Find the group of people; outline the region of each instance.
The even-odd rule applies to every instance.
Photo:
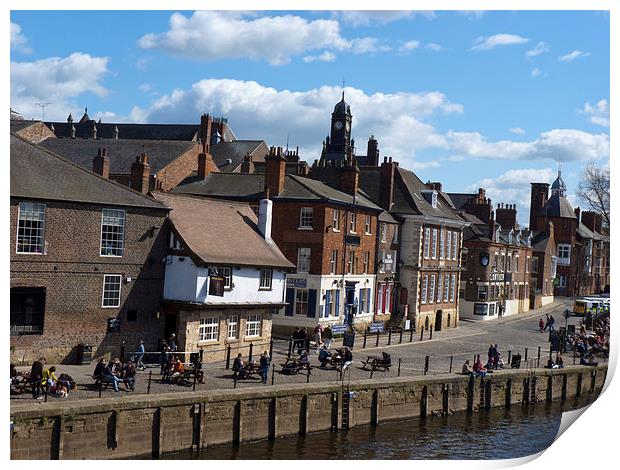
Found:
[[[333,333],[330,326],[324,326],[320,323],[318,323],[313,330],[314,339],[317,350],[324,346],[330,349],[333,342]],[[297,350],[297,354],[301,355],[302,351],[309,349],[309,336],[306,327],[297,327],[292,336],[293,343],[293,347]]]
[[[98,361],[92,376],[96,383],[111,383],[115,392],[120,392],[119,384],[124,384],[126,390],[134,391],[136,380],[136,364],[131,360],[124,365],[118,356],[106,363],[105,358],[101,357]]]
[[[350,348],[346,346],[337,349],[332,353],[329,349],[325,343],[319,351],[318,359],[320,363],[320,367],[324,368],[327,364],[331,362],[342,367],[342,371],[344,371],[352,364],[353,358],[352,352]]]
[[[555,331],[554,324],[555,326],[555,320],[553,316],[547,313],[546,315],[546,319],[540,318],[539,321],[539,329],[542,334],[545,330],[549,329],[549,331]]]
[[[269,368],[270,370],[271,360],[268,351],[264,351],[261,355],[258,364],[255,360],[245,362],[243,359],[242,353],[239,353],[233,362],[232,371],[233,369],[233,377],[235,380],[239,379],[243,379],[247,377],[251,374],[257,372],[259,373],[263,384],[267,383]]]
[[[492,370],[484,366],[481,360],[480,355],[477,355],[473,367],[468,359],[466,360],[462,368],[462,373],[466,375],[472,375],[476,377],[481,376],[479,377],[486,378],[487,372],[492,372]]]
[[[40,357],[38,360],[34,361],[31,367],[30,373],[20,374],[15,371],[15,366],[11,364],[11,384],[18,380],[20,375],[24,378],[30,380],[33,399],[42,399],[45,394],[60,397],[68,397],[69,393],[75,388],[76,384],[72,377],[64,373],[56,375],[56,366],[46,367],[47,361],[45,357]]]

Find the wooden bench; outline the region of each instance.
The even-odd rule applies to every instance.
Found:
[[[282,368],[280,373],[286,375],[295,375],[304,370],[311,372],[312,366],[308,363],[304,364],[300,364],[297,360],[293,359],[287,359],[285,363],[281,364]]]
[[[382,356],[367,356],[367,359],[364,361],[362,361],[363,367],[362,367],[365,371],[368,365],[370,366],[372,371],[377,370],[389,371],[392,364],[390,355],[385,354]]]

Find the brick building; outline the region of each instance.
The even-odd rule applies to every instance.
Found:
[[[159,316],[164,277],[165,236],[160,228],[168,212],[166,207],[150,198],[81,168],[19,137],[11,135],[10,140],[10,267],[11,289],[10,297],[11,361],[20,364],[27,363],[44,354],[50,362],[70,362],[75,360],[78,343],[92,345],[94,354],[118,354],[121,341],[126,341],[129,348],[136,347],[139,339],[145,340],[147,348],[155,348],[161,335]]]
[[[530,296],[531,302],[531,308],[539,308],[554,301],[554,282],[557,272],[557,265],[556,246],[553,222],[549,222],[548,230],[544,232],[534,232],[532,240],[532,263],[530,268],[531,274],[531,292]]]
[[[257,354],[268,348],[271,337],[272,316],[283,306],[287,271],[295,267],[283,255],[271,238],[272,202],[267,199],[260,200],[260,214],[258,219],[247,204],[156,192],[154,198],[172,209],[169,216],[170,237],[168,243],[163,304],[165,315],[165,338],[176,332],[180,350],[188,352],[203,350],[205,361],[223,360],[229,345],[236,356],[238,350],[247,356],[249,344],[255,345]]]
[[[509,315],[530,311],[531,286],[530,271],[533,256],[532,241],[532,233],[528,230],[522,230],[518,228],[516,205],[498,204],[494,213],[491,200],[486,197],[485,190],[480,188],[476,194],[449,193],[450,197],[463,218],[472,224],[463,231],[463,242],[462,265],[464,269],[459,295],[460,299],[460,318],[483,320],[497,318],[500,314]]]
[[[576,244],[574,249],[576,258],[575,277],[576,295],[598,294],[604,292],[609,292],[609,236],[602,233],[602,215],[592,211],[585,211],[581,212],[579,208],[575,208],[575,214],[579,223],[576,232]]]
[[[289,332],[297,326],[313,327],[317,323],[368,322],[373,319],[374,303],[377,217],[383,210],[358,191],[359,169],[352,164],[340,167],[341,191],[319,181],[286,172],[286,159],[281,148],[271,148],[270,155],[265,157],[265,173],[213,173],[201,181],[177,187],[175,192],[213,198],[245,201],[255,208],[267,188],[273,204],[273,238],[287,259],[295,264],[296,270],[288,276],[286,295],[287,306],[273,321],[275,330]]]

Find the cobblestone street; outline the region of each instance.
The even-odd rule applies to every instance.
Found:
[[[425,356],[429,356],[429,366],[428,375],[448,374],[452,357],[452,373],[459,373],[465,359],[473,359],[475,354],[480,354],[485,362],[488,348],[493,343],[497,343],[503,358],[506,363],[509,351],[513,354],[521,354],[524,361],[527,348],[527,364],[522,363],[522,367],[537,367],[538,346],[541,350],[540,367],[544,366],[549,353],[548,333],[538,333],[538,319],[550,312],[556,319],[556,327],[564,326],[563,311],[571,306],[572,301],[568,299],[559,299],[552,304],[536,311],[484,322],[461,321],[459,328],[434,333],[433,339],[428,339],[428,331],[421,342],[418,334],[414,335],[413,342],[409,343],[410,333],[404,332],[402,345],[399,333],[393,333],[391,345],[387,345],[387,335],[382,336],[379,347],[375,347],[377,337],[368,335],[367,348],[362,349],[363,336],[357,336],[354,351],[354,363],[344,377],[344,381],[370,378],[370,371],[361,369],[361,362],[368,355],[376,355],[383,351],[391,353],[393,366],[389,372],[374,371],[373,377],[397,377],[400,359],[400,376],[424,375]],[[319,368],[316,356],[311,350],[311,363],[313,367],[310,377],[303,373],[291,376],[278,373],[287,356],[288,340],[275,340],[272,366],[268,383],[273,379],[275,384],[313,382],[340,380],[338,370]],[[122,390],[118,395],[110,387],[102,390],[102,397],[122,396],[147,393],[149,372],[152,372],[150,393],[187,392],[192,390],[192,386],[161,383],[159,367],[154,366],[138,373],[134,392]],[[94,365],[57,365],[57,375],[64,372],[72,376],[78,384],[68,399],[97,398],[99,393],[91,378]],[[224,361],[205,365],[205,384],[196,383],[196,390],[230,389],[234,387],[231,370],[226,370]],[[263,387],[257,375],[256,378],[237,382],[237,388]],[[29,393],[10,398],[21,401],[33,401]],[[568,324],[578,324],[579,318],[571,317]],[[572,356],[567,353],[566,364],[572,364]],[[332,348],[342,345],[339,339]],[[255,351],[255,360],[262,351]],[[18,370],[30,370],[27,366]],[[59,400],[50,396],[48,400]]]

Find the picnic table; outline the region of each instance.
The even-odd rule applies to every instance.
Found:
[[[255,362],[249,362],[240,369],[234,371],[234,376],[236,380],[240,380],[253,378],[260,375],[261,369],[260,365]]]
[[[307,370],[310,374],[312,368],[309,362],[304,364],[300,363],[298,360],[290,358],[286,360],[285,364],[281,364],[282,368],[280,372],[282,374],[289,375],[293,375],[297,374],[303,370]]]
[[[382,353],[382,356],[373,356],[369,355],[365,361],[362,361],[363,367],[362,367],[365,371],[367,366],[371,367],[372,371],[377,370],[389,371],[391,365],[391,356],[386,353]]]
[[[27,392],[31,392],[31,380],[29,372],[18,372],[16,376],[11,379],[11,383],[10,394],[16,395]]]

